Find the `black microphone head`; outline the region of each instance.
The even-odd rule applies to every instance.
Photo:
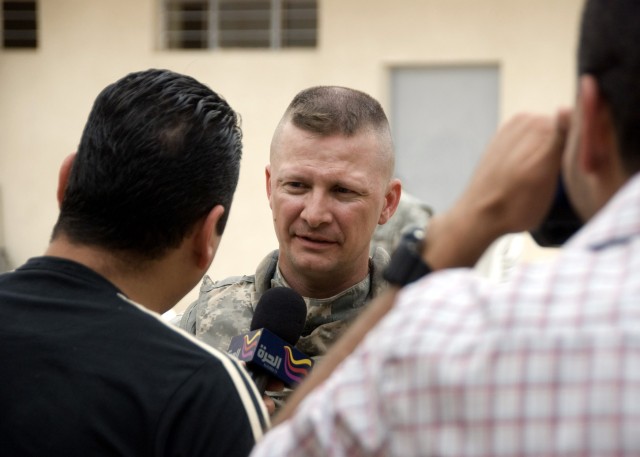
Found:
[[[296,344],[303,330],[305,324],[307,311],[306,304],[302,296],[290,288],[284,287],[276,287],[266,290],[257,303],[251,323],[250,330],[254,330],[265,328],[281,338],[292,346]]]

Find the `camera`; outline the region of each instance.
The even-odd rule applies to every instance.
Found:
[[[529,232],[538,245],[545,247],[558,247],[565,243],[570,237],[582,227],[583,223],[575,211],[566,193],[564,184],[561,176],[559,176],[556,193],[551,207],[545,218],[541,224]]]

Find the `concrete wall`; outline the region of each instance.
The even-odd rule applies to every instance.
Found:
[[[152,67],[167,68],[192,75],[223,95],[242,116],[245,144],[241,177],[225,238],[210,272],[214,278],[251,273],[260,259],[276,245],[265,192],[264,173],[271,134],[285,107],[298,89],[317,84],[335,84],[351,86],[367,92],[389,107],[389,69],[398,66],[486,63],[498,63],[501,70],[501,119],[526,108],[550,113],[560,105],[571,105],[574,88],[574,54],[581,0],[319,0],[319,47],[309,50],[163,51],[157,45],[160,0],[39,0],[39,49],[28,51],[0,50],[0,209],[0,227],[11,267],[43,252],[57,214],[56,189],[58,167],[64,157],[76,149],[87,114],[97,93],[105,86],[129,72]],[[177,307],[182,308],[197,295],[194,290]]]

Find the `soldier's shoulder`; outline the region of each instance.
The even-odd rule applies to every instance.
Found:
[[[251,307],[252,300],[255,295],[255,280],[254,276],[235,276],[216,281],[212,281],[208,276],[202,283],[197,301],[197,306],[203,309],[214,307],[215,308],[222,308],[228,306],[236,307],[243,303]]]
[[[204,278],[200,289],[200,293],[205,293],[216,290],[218,291],[234,286],[239,288],[248,287],[254,287],[255,283],[255,275],[244,275],[240,276],[233,276],[214,281],[208,276]]]

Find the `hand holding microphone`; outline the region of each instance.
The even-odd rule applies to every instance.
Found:
[[[307,311],[306,304],[301,296],[292,289],[284,287],[276,287],[268,290],[264,293],[257,304],[250,327],[250,331],[232,338],[228,352],[240,360],[246,362],[246,366],[258,388],[259,392],[263,396],[267,383],[274,378],[279,379],[287,386],[291,387],[297,385],[308,373],[313,365],[313,360],[294,347],[302,332],[305,324]]]

